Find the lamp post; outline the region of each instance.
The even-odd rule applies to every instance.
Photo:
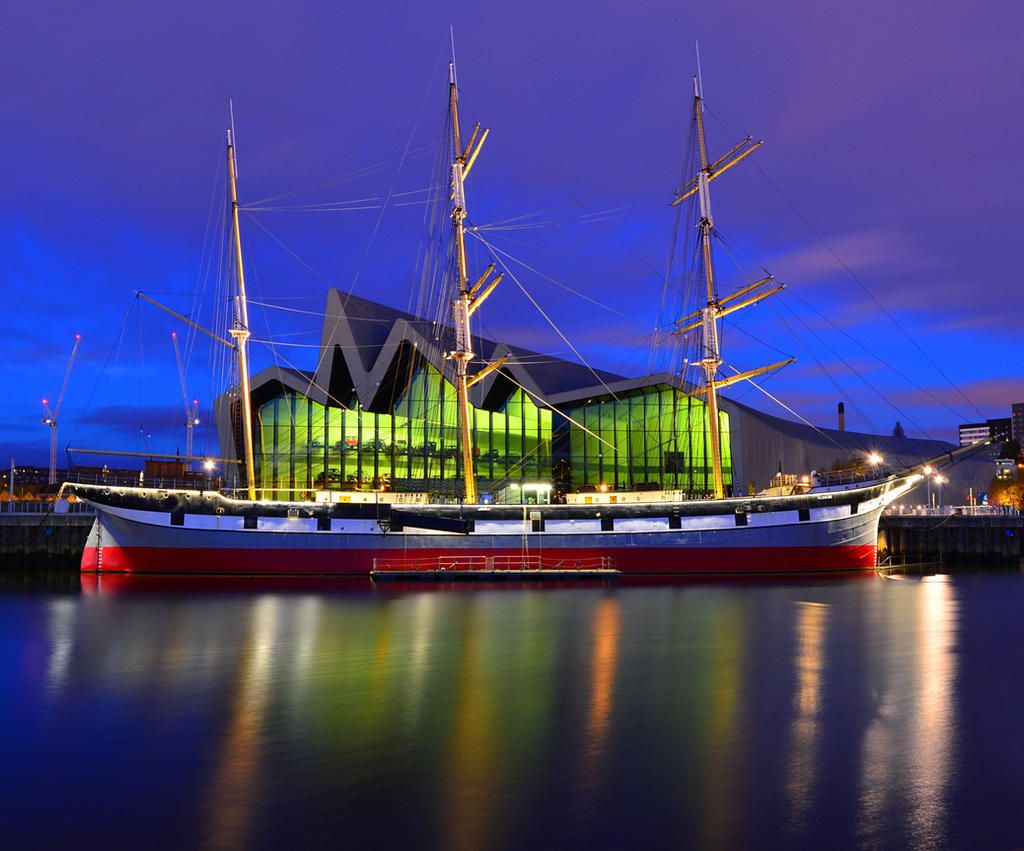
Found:
[[[936,473],[935,480],[936,484],[938,487],[938,505],[941,506],[942,505],[941,494],[941,488],[942,484],[948,480],[941,475]]]
[[[878,475],[878,468],[884,459],[878,452],[872,450],[867,457],[867,463],[872,467],[871,475],[872,479],[877,479]]]
[[[930,509],[932,506],[931,481],[931,477],[934,470],[930,465],[926,465],[922,471],[925,477],[927,485],[927,500],[926,504]]]

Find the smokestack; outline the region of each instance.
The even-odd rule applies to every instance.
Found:
[[[838,429],[841,433],[845,431],[845,408],[844,403],[840,401],[838,404]]]

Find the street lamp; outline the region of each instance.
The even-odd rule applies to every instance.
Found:
[[[941,498],[941,485],[949,480],[940,475],[941,474],[936,474],[934,478],[937,486],[939,487],[938,493],[938,505],[941,506],[942,505]]]

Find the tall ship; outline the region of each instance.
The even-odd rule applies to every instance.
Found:
[[[480,340],[471,333],[474,316],[502,280],[494,266],[471,274],[467,245],[466,179],[488,134],[477,125],[466,142],[460,126],[457,78],[451,63],[448,87],[450,161],[445,184],[450,222],[448,345],[442,363],[455,411],[452,441],[440,447],[424,437],[416,449],[395,438],[388,447],[392,454],[441,458],[460,478],[459,500],[434,504],[425,493],[399,492],[375,478],[372,488],[346,488],[323,448],[319,473],[306,472],[310,488],[283,494],[258,474],[248,348],[250,338],[232,132],[228,130],[227,153],[234,280],[232,327],[225,342],[235,353],[239,378],[231,415],[239,446],[237,467],[242,492],[67,482],[62,491],[92,504],[98,512],[82,558],[82,572],[241,574],[345,574],[381,576],[602,576],[616,574],[755,574],[848,572],[875,568],[878,519],[886,506],[903,496],[923,477],[923,464],[885,475],[832,476],[778,477],[769,488],[739,496],[741,488],[727,480],[720,390],[789,364],[789,360],[741,373],[724,375],[719,326],[722,317],[766,299],[782,288],[770,275],[720,297],[712,260],[713,222],[709,184],[760,146],[748,137],[719,159],[710,158],[705,140],[703,99],[698,80],[694,81],[693,118],[696,173],[675,192],[672,204],[693,203],[693,311],[674,321],[674,334],[688,346],[698,379],[691,385],[682,374],[672,398],[687,400],[687,412],[699,411],[697,426],[707,464],[702,487],[664,476],[634,491],[596,486],[560,493],[557,503],[538,498],[506,504],[479,490],[477,471],[494,449],[475,445],[473,387],[503,380],[519,385],[507,368],[511,352],[482,358]],[[617,448],[569,412],[557,413],[610,454]],[[537,407],[555,407],[520,384],[519,388]],[[361,443],[342,434],[336,442],[340,453]],[[311,447],[324,447],[321,436],[307,438]],[[683,453],[662,453],[675,464]]]

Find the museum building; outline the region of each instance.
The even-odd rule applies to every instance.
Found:
[[[328,291],[318,360],[313,371],[271,366],[252,378],[256,479],[264,499],[308,499],[325,490],[390,489],[457,497],[463,489],[456,396],[443,343],[448,328],[408,313],[332,289]],[[705,404],[677,375],[657,374],[634,379],[476,336],[472,346],[478,357],[489,364],[507,355],[507,361],[471,388],[473,444],[479,492],[495,494],[537,483],[550,484],[554,493],[601,488],[612,490],[675,490],[695,498],[712,491]],[[774,417],[724,398],[720,402],[723,466],[727,491],[739,495],[767,486],[774,473],[826,469],[854,452],[880,450],[910,463],[946,451],[950,445],[937,441],[891,438],[812,427]],[[222,457],[243,459],[237,391],[220,396],[215,406]]]

